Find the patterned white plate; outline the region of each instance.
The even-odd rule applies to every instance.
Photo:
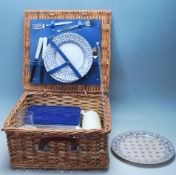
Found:
[[[69,33],[64,33],[56,36],[53,40],[53,41],[60,49],[66,56],[82,77],[86,75],[90,69],[92,65],[93,59],[92,50],[90,45],[87,40],[83,37],[77,34],[68,32]],[[64,59],[56,52],[54,48],[52,48],[50,44],[49,44],[45,53],[44,60],[44,64],[47,71],[49,71],[65,63]],[[58,81],[66,83],[70,83],[79,80],[79,78],[68,65],[65,67],[52,74],[50,74],[52,78],[53,78]]]
[[[134,163],[150,165],[155,164],[163,163],[173,158],[174,154],[174,148],[172,144],[169,140],[164,137],[157,134],[145,131],[130,131],[118,135],[114,138],[111,144],[111,147],[114,153],[121,158]]]

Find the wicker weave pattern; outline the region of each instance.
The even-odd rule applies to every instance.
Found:
[[[11,112],[4,125],[3,131],[6,131],[10,157],[10,163],[12,167],[27,168],[54,169],[78,169],[82,170],[87,169],[107,169],[109,164],[108,147],[108,134],[111,130],[111,115],[110,104],[108,96],[99,93],[103,91],[108,91],[109,87],[110,57],[110,31],[111,13],[107,11],[27,11],[25,14],[25,29],[24,33],[25,37],[24,44],[25,53],[24,62],[24,84],[25,92]],[[102,27],[103,32],[102,35],[102,46],[103,50],[102,69],[103,80],[102,89],[97,86],[69,85],[33,85],[29,83],[30,73],[29,64],[30,66],[29,55],[30,38],[29,25],[30,19],[37,19],[39,18],[47,19],[45,18],[86,18],[93,19],[91,18],[101,19],[103,24]],[[67,130],[61,129],[43,128],[21,128],[17,127],[22,120],[22,116],[28,107],[33,104],[44,105],[80,106],[84,110],[95,110],[100,115],[103,128],[99,130],[87,130],[81,129],[82,130],[71,129]],[[46,137],[48,140],[45,144],[50,148],[44,150],[41,146]]]
[[[105,115],[103,111],[102,97],[99,95],[89,95],[67,94],[58,95],[51,92],[48,92],[44,94],[40,92],[38,93],[34,92],[32,93],[25,93],[21,98],[17,106],[15,107],[5,123],[4,130],[6,131],[8,143],[11,162],[11,167],[30,168],[53,169],[101,169],[108,168],[109,157],[108,156],[108,134],[111,130],[111,117],[110,106],[109,102],[108,97],[105,97],[106,109]],[[72,106],[76,105],[81,107],[82,109],[87,110],[91,109],[97,111],[101,118],[101,122],[104,129],[98,130],[64,130],[59,129],[23,128],[16,128],[19,120],[15,117],[18,112],[18,117],[22,116],[26,108],[32,104],[63,105],[67,105]],[[77,151],[68,151],[67,149],[70,143],[66,139],[61,142],[50,142],[49,144],[51,149],[48,151],[35,151],[33,146],[39,145],[41,137],[54,137],[52,136],[59,137],[63,136],[67,136],[78,137],[78,143],[81,150]]]
[[[89,139],[83,138],[79,138],[79,145],[82,151],[67,151],[67,147],[69,146],[69,141],[55,142],[50,142],[50,151],[34,151],[34,147],[40,140],[42,136],[41,134],[21,133],[15,133],[11,132],[7,134],[7,138],[9,143],[9,148],[11,164],[12,167],[25,168],[53,169],[104,169],[108,168],[109,159],[108,156],[108,142],[107,136],[102,136],[90,138]]]
[[[102,90],[106,92],[107,91],[109,91],[109,87],[110,65],[110,58],[111,54],[110,49],[110,43],[111,17],[111,13],[108,11],[89,11],[84,10],[80,11],[26,11],[25,15],[24,36],[25,45],[24,46],[24,75],[23,73],[24,81],[24,88],[27,90],[45,90],[49,91],[66,92],[79,92],[96,93],[101,92],[101,90],[100,86],[92,85],[75,85],[71,84],[57,85],[32,85],[30,82],[30,49],[30,31],[29,33],[30,27],[30,20],[33,19],[63,19],[70,19],[75,18],[82,19],[86,18],[87,19],[101,19],[102,21],[102,64],[101,62],[102,70]]]

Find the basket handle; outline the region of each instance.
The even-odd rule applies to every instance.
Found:
[[[37,151],[49,151],[51,147],[50,148],[49,142],[60,142],[64,141],[64,142],[66,141],[70,143],[68,144],[67,145],[66,150],[69,151],[80,151],[80,148],[78,142],[78,137],[73,136],[69,136],[63,135],[65,136],[45,136],[41,138],[40,139],[39,144],[35,144],[34,146],[34,150]]]

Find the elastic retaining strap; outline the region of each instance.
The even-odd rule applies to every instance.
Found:
[[[56,68],[53,69],[47,72],[50,74],[52,74],[67,66],[69,64],[65,63],[61,65],[56,67]]]
[[[54,48],[60,55],[64,60],[66,63],[63,64],[67,64],[69,67],[70,65],[70,67],[75,74],[78,78],[82,78],[82,77],[78,71],[69,60],[65,55],[55,43],[50,39],[49,38],[49,42],[52,48]],[[58,67],[58,71],[60,68],[64,68],[59,66],[55,68],[53,69],[57,69]],[[54,70],[50,70],[52,73],[53,71],[56,72]]]

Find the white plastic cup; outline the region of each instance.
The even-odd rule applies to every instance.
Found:
[[[81,111],[82,115],[83,115],[82,126],[83,129],[100,129],[102,128],[100,118],[97,112],[93,111],[86,111],[88,112]]]

